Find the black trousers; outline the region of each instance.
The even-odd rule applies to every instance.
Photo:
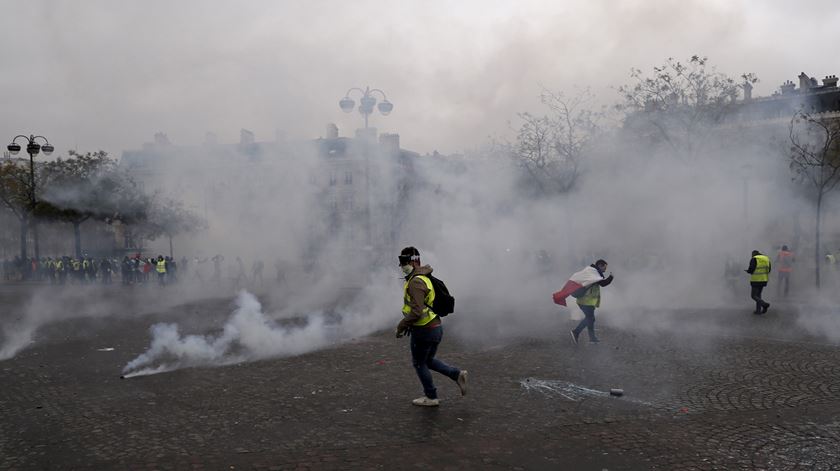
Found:
[[[751,285],[751,297],[756,303],[756,312],[760,312],[763,307],[768,304],[761,298],[763,290],[767,283],[761,282],[752,282]]]

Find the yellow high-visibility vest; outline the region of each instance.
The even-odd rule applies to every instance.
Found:
[[[756,255],[753,257],[756,261],[756,266],[754,271],[751,275],[750,282],[768,282],[769,278],[770,264],[770,258],[765,255]]]
[[[578,305],[585,306],[589,306],[600,307],[600,285],[596,282],[589,286],[585,292],[584,295],[577,299]]]
[[[422,311],[423,315],[420,319],[413,324],[415,326],[423,326],[431,322],[437,316],[429,306],[433,304],[435,297],[435,292],[431,281],[428,277],[421,275],[417,275],[411,278],[418,278],[422,280],[428,289],[428,292],[424,299],[424,307]],[[404,285],[404,305],[402,311],[403,315],[408,315],[411,311],[411,307],[410,305],[411,299],[408,293],[409,280],[407,280]]]
[[[166,261],[164,260],[158,260],[156,264],[156,271],[161,274],[166,273]]]

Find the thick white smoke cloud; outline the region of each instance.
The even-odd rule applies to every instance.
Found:
[[[261,305],[253,294],[243,291],[236,298],[237,307],[219,335],[181,335],[177,324],[156,324],[151,327],[152,341],[148,350],[127,364],[123,370],[133,376],[165,371],[184,366],[201,366],[213,364],[224,364],[281,355],[294,355],[322,347],[329,342],[324,327],[324,318],[320,315],[309,316],[304,327],[278,327],[263,314]],[[172,359],[153,368],[147,366],[157,361]]]
[[[320,349],[370,333],[387,326],[392,322],[392,313],[398,312],[399,304],[383,296],[387,280],[395,278],[386,273],[380,273],[375,277],[376,282],[363,289],[359,296],[346,299],[347,303],[339,306],[332,312],[310,312],[303,316],[295,315],[297,309],[288,307],[278,312],[265,313],[262,305],[253,293],[243,290],[237,296],[235,302],[236,307],[218,334],[189,334],[181,332],[177,323],[158,323],[149,328],[152,338],[148,349],[126,365],[124,371],[126,377],[139,376],[164,372],[186,367],[216,366],[275,357],[296,355]]]
[[[33,289],[20,301],[9,302],[17,308],[11,312],[4,312],[0,325],[0,361],[13,358],[22,351],[37,342],[39,329],[49,324],[83,318],[92,319],[109,317],[120,318],[166,312],[178,306],[219,297],[220,293],[209,288],[190,284],[183,284],[176,290],[159,291],[156,286],[137,286],[130,290],[124,290],[114,285],[82,285],[46,286]]]

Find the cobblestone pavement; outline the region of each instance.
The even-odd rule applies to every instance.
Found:
[[[0,469],[185,469],[612,469],[840,469],[840,346],[828,337],[806,333],[791,307],[775,306],[767,316],[752,316],[747,309],[625,314],[637,318],[632,327],[621,327],[607,310],[599,320],[600,346],[571,345],[567,333],[571,321],[556,315],[535,328],[533,336],[503,339],[489,334],[482,343],[458,333],[469,325],[470,319],[451,319],[438,357],[471,371],[470,394],[460,397],[454,384],[437,375],[441,406],[433,409],[412,407],[409,400],[420,395],[419,384],[410,366],[406,342],[385,331],[306,355],[214,368],[196,368],[122,380],[120,369],[149,345],[148,327],[156,321],[177,319],[194,333],[217,328],[230,311],[229,299],[193,302],[140,315],[69,319],[40,327],[31,346],[0,365]],[[3,306],[20,301],[6,287],[0,293]],[[623,388],[623,397],[609,396],[610,388]],[[672,326],[658,330],[641,328],[658,324]]]

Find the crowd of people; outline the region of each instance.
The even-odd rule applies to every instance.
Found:
[[[172,257],[144,257],[137,253],[134,257],[125,256],[122,260],[112,257],[93,257],[86,255],[79,258],[69,256],[23,259],[17,257],[13,260],[3,260],[3,278],[7,281],[40,281],[58,285],[71,284],[112,284],[115,278],[124,284],[145,283],[152,279],[152,273],[160,284],[177,281],[177,262]]]
[[[77,258],[69,256],[33,258],[25,259],[18,257],[3,260],[2,265],[3,280],[7,282],[18,281],[30,281],[61,285],[102,284],[107,285],[118,282],[124,285],[155,283],[161,285],[177,283],[180,278],[201,282],[215,282],[221,284],[223,279],[230,279],[237,288],[242,287],[251,280],[262,285],[264,265],[263,260],[254,260],[250,274],[246,273],[244,262],[238,257],[227,268],[227,276],[222,275],[224,257],[220,255],[206,258],[194,257],[192,261],[183,256],[180,260],[167,256],[145,256],[138,253],[131,256],[127,255],[120,259],[116,257],[92,257],[87,255]],[[278,280],[282,277],[278,269]]]

